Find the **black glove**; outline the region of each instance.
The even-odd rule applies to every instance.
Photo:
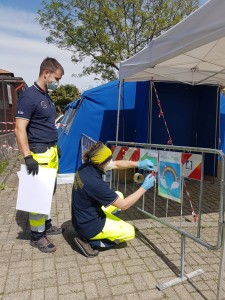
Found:
[[[37,161],[33,159],[34,158],[30,155],[25,157],[24,157],[28,172],[28,174],[31,174],[32,172],[32,175],[38,174],[39,166]]]
[[[59,146],[57,145],[58,158],[61,158],[61,150]]]

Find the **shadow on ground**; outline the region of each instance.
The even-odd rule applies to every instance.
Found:
[[[30,239],[30,230],[28,218],[29,214],[28,212],[21,211],[17,210],[16,215],[16,220],[17,224],[21,229],[22,230],[18,232],[18,236],[16,237],[17,239],[28,240]]]

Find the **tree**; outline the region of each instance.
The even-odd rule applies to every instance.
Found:
[[[71,102],[80,97],[80,95],[79,91],[76,86],[75,86],[71,84],[66,84],[68,85],[61,85],[55,90],[51,92],[50,93],[51,98],[53,101],[55,105],[58,112],[62,113],[64,106]]]
[[[70,50],[72,54],[71,59],[74,63],[80,62],[87,57],[91,58],[90,65],[84,67],[82,72],[76,76],[83,76],[93,74],[100,75],[102,80],[112,80],[117,78],[118,66],[118,62],[127,59],[145,47],[149,41],[158,36],[173,26],[193,11],[198,7],[198,0],[93,0],[48,0],[49,3],[46,0],[42,1],[43,9],[38,11],[38,19],[43,29],[48,31],[49,35],[46,40],[62,49]]]

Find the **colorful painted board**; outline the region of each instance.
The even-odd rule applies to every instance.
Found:
[[[169,199],[174,200],[178,202],[181,202],[182,189],[181,186],[181,153],[166,151],[159,151],[159,167],[158,165],[159,171],[158,190],[158,194],[163,197]]]
[[[157,172],[158,172],[158,152],[157,150],[145,149],[140,149],[140,160],[150,159],[154,165],[154,171]]]

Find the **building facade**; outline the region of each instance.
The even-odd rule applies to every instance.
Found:
[[[21,92],[22,92],[27,88],[27,84],[25,82],[21,77],[14,77],[14,73],[1,69],[0,70],[0,135],[1,135],[14,131],[15,123],[15,109],[17,100]]]

